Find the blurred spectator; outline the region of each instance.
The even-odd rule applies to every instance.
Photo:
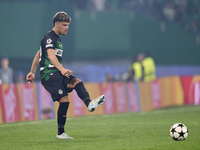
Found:
[[[196,35],[196,44],[199,45],[200,45],[200,33],[199,31]]]
[[[197,24],[195,20],[192,20],[190,23],[189,31],[192,33],[197,34],[199,30]]]
[[[166,20],[166,21],[173,22],[175,18],[176,14],[175,6],[173,2],[171,1],[167,3],[163,9],[163,13]]]
[[[7,56],[5,56],[1,58],[1,62],[0,77],[0,83],[2,84],[6,84],[13,83],[13,72],[12,68],[9,67],[9,60]]]
[[[112,75],[111,73],[107,73],[105,78],[104,81],[105,82],[111,82],[115,81],[115,79]]]
[[[16,79],[16,83],[21,83],[25,82],[25,76],[23,71],[19,70],[20,71],[17,71]]]
[[[80,10],[86,10],[88,7],[88,1],[90,0],[69,0],[71,3],[73,7],[75,18],[79,18],[80,16]]]
[[[147,51],[144,56],[145,56],[143,60],[142,61],[142,65],[144,69],[143,74],[144,72],[144,81],[146,82],[151,81],[156,79],[156,70],[155,63],[153,59]]]
[[[126,81],[136,81],[134,78],[132,70],[133,69],[129,67],[127,74],[127,78]]]
[[[141,62],[139,62],[135,56],[132,58],[132,60],[130,68],[131,74],[133,78],[133,80],[137,82],[141,80],[142,78],[142,67]]]
[[[133,81],[134,80],[133,77],[131,68],[128,68],[127,72],[124,73],[119,76],[118,81],[124,81],[128,82],[129,81]]]
[[[165,0],[167,1],[161,0],[120,0],[121,9],[127,9],[132,11],[130,12],[142,14],[152,18],[152,17],[157,19],[161,22],[160,24],[160,28],[162,32],[165,32],[166,28],[166,24],[171,23],[175,23],[186,29],[197,36],[197,44],[199,44],[199,33],[195,31],[200,30],[200,0]]]
[[[145,55],[144,57],[144,53],[140,53],[139,55],[138,53],[137,60],[137,61],[141,63],[142,64],[142,60],[143,62]],[[142,77],[140,79],[142,82],[144,79],[144,66],[142,65]]]
[[[111,7],[111,6],[108,2],[107,0],[90,0],[92,9],[99,12],[104,11],[106,9],[110,9]]]
[[[165,32],[166,30],[166,25],[170,23],[173,23],[178,25],[182,27],[191,33],[196,35],[196,43],[199,44],[200,42],[199,38],[200,20],[200,0],[70,0],[70,1],[73,5],[75,16],[77,19],[79,16],[79,10],[88,10],[92,13],[90,14],[92,19],[96,19],[96,12],[102,12],[102,11],[115,8],[116,9],[121,9],[130,10],[130,15],[133,19],[136,13],[144,15],[150,18],[154,18],[160,21],[160,28],[161,32]]]
[[[70,0],[70,2],[71,2],[73,7],[75,8],[73,9],[79,9],[83,10],[87,8],[87,4],[88,2],[87,1],[89,0]]]

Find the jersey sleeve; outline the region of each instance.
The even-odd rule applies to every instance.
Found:
[[[44,50],[47,51],[49,49],[55,49],[55,46],[56,42],[54,38],[49,36],[47,37],[43,40],[43,42]]]

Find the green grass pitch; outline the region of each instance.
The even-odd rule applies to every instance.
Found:
[[[147,112],[131,113],[113,114],[107,115],[91,116],[68,118],[66,126],[66,132],[75,139],[71,140],[59,140],[55,138],[57,130],[56,120],[49,120],[25,122],[1,124],[0,127],[0,150],[56,150],[60,149],[73,150],[147,150],[200,150],[200,106],[183,106],[181,107],[173,107]],[[169,130],[173,124],[179,122],[184,123],[188,128],[189,134],[185,141],[175,141],[170,137]]]

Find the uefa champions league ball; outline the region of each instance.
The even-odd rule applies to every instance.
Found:
[[[175,140],[176,141],[181,141],[186,139],[188,135],[188,130],[186,126],[184,124],[180,123],[175,123],[170,129],[170,134],[171,138]]]

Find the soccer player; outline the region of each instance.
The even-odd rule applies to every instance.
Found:
[[[105,95],[102,95],[92,101],[87,91],[84,86],[83,82],[74,76],[72,71],[63,67],[61,62],[62,60],[63,46],[59,36],[66,35],[68,31],[71,18],[64,12],[62,11],[55,14],[53,18],[53,24],[54,26],[52,30],[45,34],[41,41],[40,50],[36,54],[34,58],[32,63],[31,70],[27,75],[27,80],[30,84],[35,78],[35,73],[38,65],[40,64],[40,70],[41,82],[45,89],[50,93],[52,98],[54,102],[57,101],[59,102],[59,107],[57,113],[57,117],[58,133],[56,136],[57,139],[74,139],[68,136],[65,132],[64,128],[66,121],[67,116],[66,116],[69,104],[69,98],[68,94],[74,89],[77,93],[80,99],[84,102],[88,109],[88,111],[92,112],[105,101]]]

